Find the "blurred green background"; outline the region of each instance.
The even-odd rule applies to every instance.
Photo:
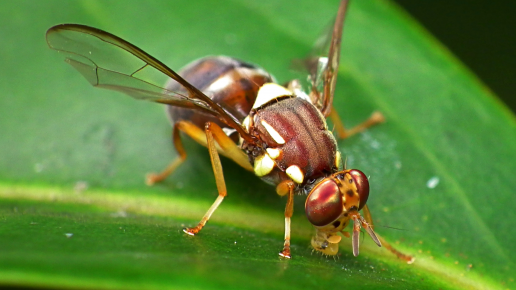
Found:
[[[503,0],[483,1],[476,0],[470,1],[448,1],[442,0],[430,1],[394,0],[399,4],[425,27],[474,72],[497,95],[516,113],[516,2]]]

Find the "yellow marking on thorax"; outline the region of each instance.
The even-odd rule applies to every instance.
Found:
[[[268,123],[265,120],[261,120],[261,124],[265,127],[266,130],[276,143],[281,144],[285,144],[285,141],[281,135]]]
[[[338,168],[340,168],[341,162],[341,155],[340,151],[336,151],[335,162],[335,166]]]
[[[293,181],[299,184],[301,184],[302,183],[304,179],[304,175],[300,168],[296,165],[292,165],[288,167],[285,172]]]
[[[255,174],[259,177],[265,176],[271,172],[275,165],[275,163],[268,154],[264,154],[262,155],[257,157],[254,161],[254,170]]]
[[[281,154],[281,150],[277,148],[267,148],[266,150],[268,155],[273,159],[277,159],[280,155]]]
[[[285,88],[277,84],[273,83],[265,83],[259,90],[255,102],[253,105],[252,109],[254,109],[258,108],[268,102],[279,97],[284,96],[288,96],[292,95],[292,92]]]
[[[220,77],[215,81],[211,84],[210,84],[206,90],[209,91],[213,92],[217,91],[222,90],[231,85],[234,81],[232,77],[228,75],[227,75]]]

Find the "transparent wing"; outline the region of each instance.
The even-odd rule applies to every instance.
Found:
[[[48,29],[46,36],[47,42],[50,48],[66,55],[66,61],[85,77],[92,85],[96,87],[118,91],[137,99],[147,100],[170,105],[200,110],[211,114],[217,117],[223,122],[237,130],[245,140],[252,141],[251,136],[243,130],[238,120],[200,91],[185,80],[175,72],[161,62],[137,47],[118,37],[102,30],[78,24],[61,24]],[[165,83],[171,78],[176,81],[185,89],[186,93],[173,92],[164,88]]]
[[[312,50],[309,54],[302,62],[303,66],[308,72],[311,85],[310,97],[313,103],[322,113],[326,117],[330,114],[336,83],[339,64],[342,33],[343,29],[343,24],[348,4],[348,0],[342,0],[333,26],[317,40]]]

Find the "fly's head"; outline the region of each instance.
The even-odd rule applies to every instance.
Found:
[[[356,169],[350,169],[341,171],[323,179],[316,185],[312,189],[307,198],[305,205],[305,212],[308,219],[316,228],[316,234],[312,239],[312,245],[316,250],[328,255],[335,255],[338,251],[338,244],[341,238],[336,234],[341,231],[353,220],[353,252],[356,257],[359,251],[359,235],[361,227],[365,229],[376,243],[381,246],[379,241],[370,224],[358,213],[365,206],[369,196],[369,183],[367,178],[364,173]]]

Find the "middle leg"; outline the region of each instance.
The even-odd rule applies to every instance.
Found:
[[[214,123],[207,122],[205,126],[206,141],[206,145],[208,149],[211,161],[216,183],[217,189],[219,195],[215,201],[205,214],[201,220],[196,227],[183,229],[184,232],[190,235],[194,235],[198,233],[205,225],[207,223],[211,216],[221,203],[227,194],[227,191],[223,174],[223,171],[218,152],[216,144],[216,139],[218,144],[221,144],[217,141],[226,138],[228,138],[218,125]]]

